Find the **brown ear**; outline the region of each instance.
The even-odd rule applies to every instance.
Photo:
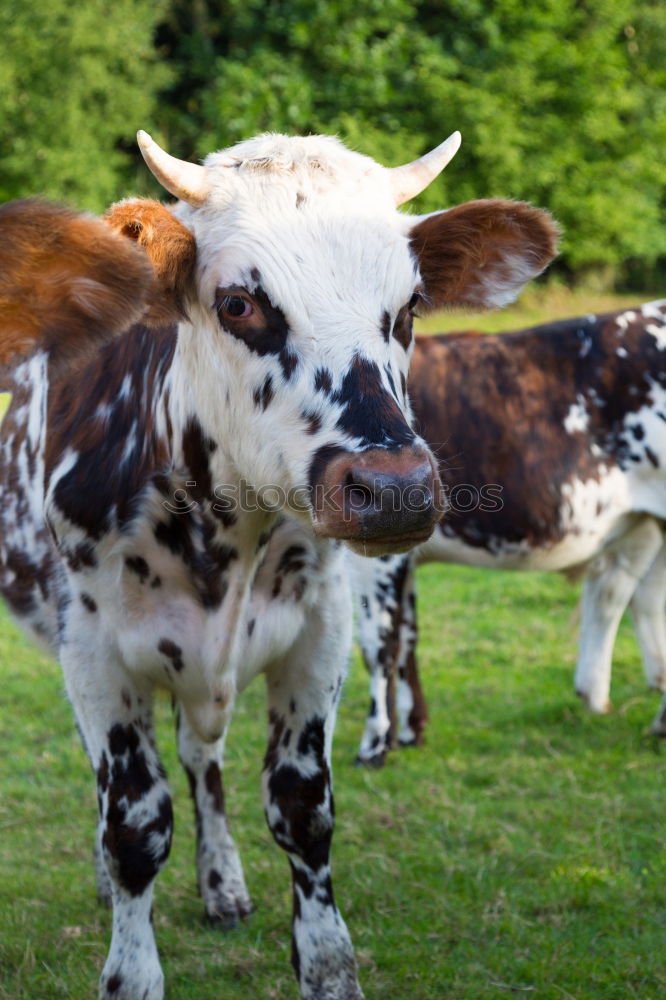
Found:
[[[0,364],[11,363],[39,347],[49,351],[54,360],[67,359],[123,331],[141,319],[150,296],[154,293],[154,275],[145,254],[131,243],[116,236],[99,220],[38,199],[29,199],[0,205]]]
[[[523,286],[542,271],[556,254],[558,227],[548,213],[524,203],[499,200],[477,200],[425,218],[416,224],[409,233],[410,242],[418,261],[428,300],[427,306],[433,309],[448,306],[483,308],[502,306],[513,300]]]
[[[193,234],[178,220],[168,208],[156,201],[148,199],[128,199],[112,205],[102,218],[113,231],[136,242],[146,253],[153,266],[157,284],[157,293],[151,301],[149,310],[142,320],[149,325],[160,325],[181,319],[186,316],[186,299],[196,260],[196,245]]]

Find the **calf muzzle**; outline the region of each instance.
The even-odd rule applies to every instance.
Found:
[[[313,497],[316,533],[320,536],[345,540],[354,551],[370,556],[407,551],[428,539],[445,510],[444,492],[434,461],[428,451],[419,445],[392,450],[375,448],[357,453],[337,452],[319,471]]]

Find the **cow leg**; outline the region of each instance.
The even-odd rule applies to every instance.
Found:
[[[651,731],[654,735],[666,738],[666,693],[663,698],[659,711],[652,724]]]
[[[649,686],[661,691],[666,691],[666,547],[663,543],[651,566],[636,587],[630,606],[633,621],[642,655],[646,677]]]
[[[645,518],[619,539],[608,546],[600,556],[591,563],[583,587],[581,614],[581,633],[575,681],[576,690],[592,711],[603,713],[610,710],[610,683],[613,646],[621,617],[640,581],[652,563],[662,544],[662,533],[652,518]]]
[[[172,830],[172,805],[166,778],[158,757],[152,733],[151,693],[138,687],[117,661],[111,661],[97,652],[92,635],[83,641],[64,645],[61,655],[67,688],[91,764],[96,772],[100,820],[97,843],[104,894],[110,892],[113,910],[111,947],[100,980],[99,1000],[164,1000],[163,978],[153,932],[151,916],[154,880],[169,854]]]
[[[408,568],[401,594],[401,617],[396,692],[396,708],[398,745],[403,746],[417,746],[423,744],[423,735],[427,722],[427,707],[420,680],[415,654],[418,636],[418,625],[416,611],[415,572],[414,559],[409,559]]]
[[[203,743],[192,730],[185,712],[178,707],[176,713],[176,722],[179,758],[187,776],[195,813],[197,845],[197,870],[199,891],[203,900],[207,920],[226,929],[235,926],[240,918],[248,916],[252,909],[237,848],[230,833],[225,813],[225,802],[221,771],[225,737],[213,743]]]
[[[355,961],[349,934],[334,901],[329,858],[334,819],[330,761],[331,746],[336,710],[345,671],[338,651],[346,655],[344,619],[322,618],[311,612],[306,642],[301,642],[288,661],[273,667],[267,674],[269,713],[269,739],[263,773],[264,803],[268,824],[278,845],[287,852],[292,872],[293,892],[292,961],[304,1000],[362,1000],[363,996],[357,981]],[[319,637],[312,633],[319,628]]]
[[[394,738],[396,727],[396,684],[398,677],[405,582],[410,573],[411,559],[406,555],[377,560],[363,560],[367,565],[357,562],[354,567],[355,590],[359,606],[358,621],[359,641],[365,666],[370,676],[370,707],[356,760],[357,764],[380,767],[384,764],[387,752],[395,745]]]

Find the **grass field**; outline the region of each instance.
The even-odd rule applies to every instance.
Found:
[[[422,333],[447,332],[457,330],[476,329],[492,333],[519,329],[550,321],[594,313],[602,313],[635,306],[664,296],[664,292],[648,293],[622,294],[582,291],[577,291],[552,283],[542,285],[533,285],[521,296],[518,302],[500,311],[479,314],[455,312],[436,314],[416,322],[416,330]]]
[[[427,746],[395,754],[381,773],[352,767],[367,701],[365,676],[355,662],[341,709],[334,758],[338,820],[333,852],[337,897],[354,937],[368,1000],[479,1000],[524,995],[547,1000],[659,1000],[666,990],[666,863],[664,817],[666,754],[643,733],[657,707],[656,696],[645,691],[632,633],[624,626],[616,649],[613,688],[616,711],[610,717],[589,717],[572,693],[575,590],[555,576],[512,575],[430,565],[419,572],[423,633],[420,652],[431,715]],[[91,856],[95,807],[92,783],[54,663],[26,646],[11,623],[3,621],[0,631],[2,776],[0,790],[0,996],[5,1000],[81,999],[94,997],[109,935],[109,914],[96,905]],[[176,833],[170,862],[157,883],[155,921],[170,1000],[245,998],[296,999],[297,991],[289,965],[290,888],[286,862],[267,832],[260,807],[259,775],[264,746],[264,698],[260,681],[241,698],[229,740],[226,779],[230,814],[257,909],[245,926],[225,934],[202,925],[193,874],[193,826],[184,777],[177,766],[166,704],[161,705],[159,736],[175,795]]]
[[[633,634],[624,622],[616,648],[613,681],[614,714],[604,718],[589,716],[572,693],[577,590],[558,577],[428,566],[419,571],[422,634],[419,653],[431,717],[426,747],[395,753],[381,773],[352,767],[367,705],[366,679],[355,659],[342,703],[334,754],[337,813],[334,864],[337,899],[354,938],[367,1000],[489,1000],[521,996],[550,1000],[660,1000],[666,992],[666,832],[664,824],[666,748],[644,735],[659,701],[645,689]],[[1,1000],[93,1000],[109,940],[110,915],[96,904],[91,860],[95,810],[94,788],[55,664],[26,644],[5,615],[0,623],[0,994]],[[174,793],[177,826],[171,858],[157,883],[155,921],[169,1000],[296,1000],[298,992],[289,964],[290,884],[286,861],[267,831],[261,810],[259,778],[265,738],[264,699],[260,681],[240,699],[228,743],[226,776],[227,804],[257,910],[247,924],[226,934],[203,925],[195,886],[193,857],[194,829],[184,776],[177,765],[166,699],[160,703],[158,736]],[[516,328],[547,318],[635,304],[637,297],[596,302],[564,294],[560,313],[552,292],[546,307],[537,297],[483,322],[483,329]],[[478,325],[474,317],[439,317],[431,330]]]

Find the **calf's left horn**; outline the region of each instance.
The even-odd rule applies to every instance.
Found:
[[[400,205],[421,193],[445,168],[459,149],[461,142],[461,133],[457,130],[441,144],[418,159],[408,164],[388,169],[389,176],[396,206]]]
[[[209,182],[206,170],[203,166],[178,159],[165,152],[146,131],[141,130],[137,131],[137,141],[145,162],[160,184],[175,197],[186,202],[194,207],[200,206],[207,198],[209,191]]]

